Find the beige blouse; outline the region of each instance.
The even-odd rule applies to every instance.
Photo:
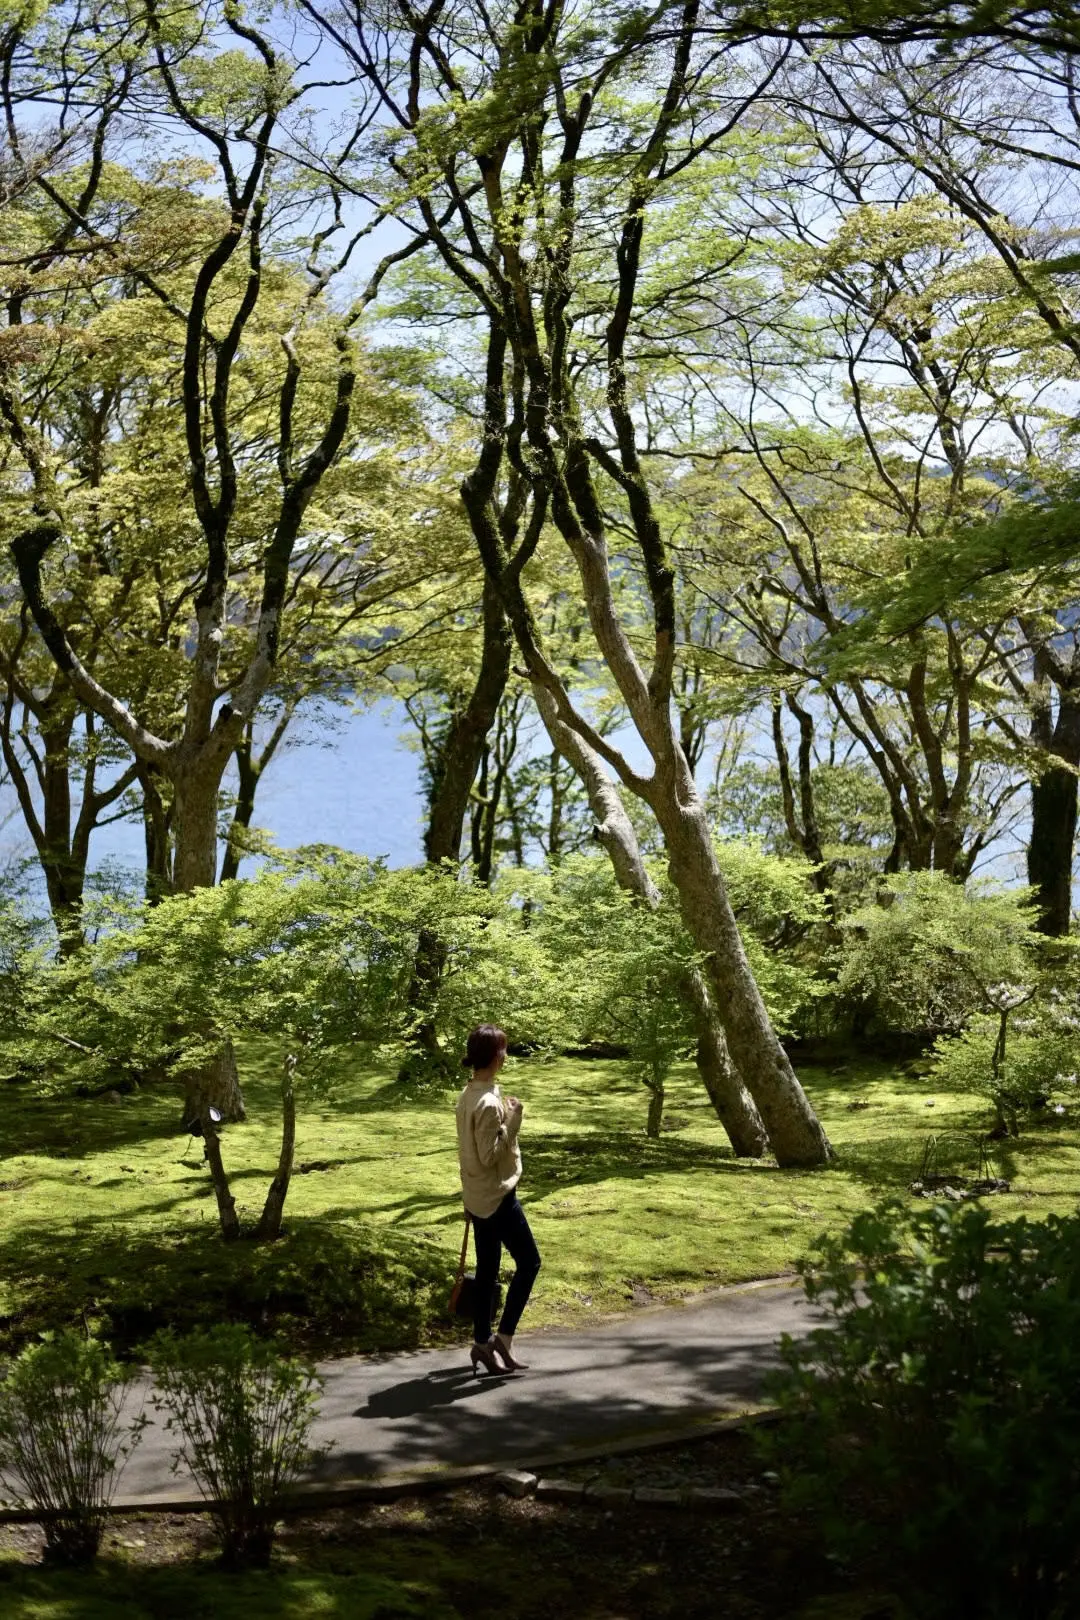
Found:
[[[466,1208],[473,1216],[485,1218],[493,1214],[507,1194],[516,1187],[523,1172],[518,1142],[521,1114],[507,1109],[496,1083],[473,1078],[463,1089],[456,1104],[456,1119],[463,1200]]]

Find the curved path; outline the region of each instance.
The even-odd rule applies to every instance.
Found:
[[[796,1283],[783,1281],[725,1289],[677,1304],[645,1308],[572,1332],[552,1330],[517,1335],[514,1351],[530,1365],[526,1374],[472,1377],[466,1358],[466,1345],[375,1357],[344,1358],[321,1367],[326,1380],[315,1433],[316,1443],[333,1447],[310,1475],[312,1487],[331,1490],[403,1476],[437,1477],[446,1470],[541,1462],[686,1428],[747,1409],[760,1398],[763,1375],[777,1365],[780,1334],[804,1335],[819,1319]],[[172,1439],[156,1423],[148,1429],[122,1477],[117,1505],[181,1505],[195,1496],[191,1482],[169,1473]]]

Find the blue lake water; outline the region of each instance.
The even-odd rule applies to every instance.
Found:
[[[254,824],[266,831],[280,848],[323,842],[387,860],[391,866],[414,864],[422,858],[423,804],[420,780],[420,755],[405,742],[408,721],[399,706],[387,703],[361,713],[337,710],[330,724],[302,720],[268,769],[257,794]],[[111,861],[140,874],[144,863],[142,821],[110,825],[94,833],[91,868]],[[16,860],[31,863],[32,881],[38,886],[38,872],[12,789],[0,784],[0,868]],[[993,843],[979,862],[979,874],[1012,882],[1023,881],[1022,851],[1027,828],[1023,815],[1007,836]],[[636,769],[647,769],[643,746],[630,728],[623,728],[612,737]]]
[[[258,791],[254,821],[282,848],[312,843],[329,843],[373,856],[385,856],[393,866],[416,863],[422,856],[422,805],[419,756],[403,743],[404,716],[390,704],[360,713],[338,712],[334,726],[321,730],[314,722],[302,723],[268,768]],[[119,823],[101,829],[93,836],[91,866],[110,861],[141,871],[144,860],[142,822]],[[0,787],[0,856],[5,862],[32,856],[32,844],[24,831],[11,788]]]

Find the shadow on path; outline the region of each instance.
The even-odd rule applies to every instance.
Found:
[[[424,1377],[407,1381],[373,1393],[364,1405],[352,1414],[359,1419],[384,1418],[401,1419],[424,1414],[462,1400],[484,1395],[491,1387],[505,1383],[513,1374],[475,1376],[470,1372],[446,1370],[433,1372]]]

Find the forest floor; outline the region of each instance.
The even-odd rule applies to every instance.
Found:
[[[462,1233],[451,1094],[409,1095],[388,1074],[346,1064],[318,1092],[301,1095],[295,1173],[286,1208],[286,1234],[276,1245],[221,1245],[201,1146],[177,1129],[176,1095],[150,1089],[92,1099],[42,1095],[25,1084],[0,1083],[0,1351],[13,1349],[49,1328],[72,1322],[97,1330],[127,1354],[165,1323],[179,1330],[226,1316],[247,1319],[320,1356],[431,1344],[457,1335],[442,1317]],[[643,1134],[648,1095],[620,1062],[512,1060],[503,1086],[525,1100],[523,1197],[544,1259],[527,1326],[573,1326],[602,1316],[724,1285],[790,1273],[820,1230],[834,1230],[884,1193],[904,1194],[925,1168],[978,1175],[990,1108],[983,1098],[937,1091],[925,1072],[852,1059],[827,1069],[802,1066],[802,1078],[837,1150],[836,1164],[825,1171],[779,1171],[773,1162],[736,1161],[689,1064],[672,1076],[660,1139]],[[993,1172],[1010,1180],[1011,1192],[993,1196],[995,1213],[1040,1215],[1075,1208],[1080,1189],[1080,1120],[1073,1109],[1064,1118],[1049,1114],[1015,1142],[993,1145]],[[250,1122],[226,1130],[223,1151],[243,1217],[253,1225],[277,1160],[277,1076],[265,1053],[246,1053],[241,1066]]]
[[[111,1521],[97,1569],[68,1574],[41,1568],[42,1535],[36,1526],[0,1526],[0,1608],[6,1620],[304,1620],[503,1620],[711,1620],[722,1613],[729,1620],[892,1620],[900,1611],[865,1572],[841,1572],[825,1562],[808,1526],[781,1513],[749,1434],[734,1431],[687,1445],[559,1471],[581,1480],[662,1485],[687,1481],[737,1492],[741,1510],[721,1516],[685,1510],[509,1499],[489,1483],[390,1503],[339,1507],[293,1517],[282,1523],[271,1569],[230,1575],[218,1569],[211,1524],[205,1515],[132,1516]]]

